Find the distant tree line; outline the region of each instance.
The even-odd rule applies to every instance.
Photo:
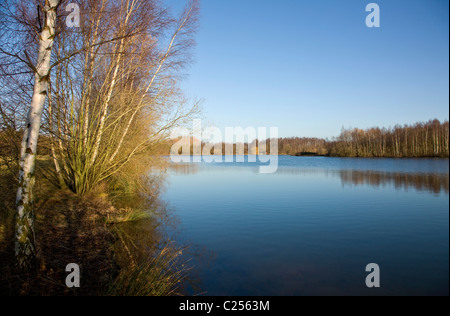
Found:
[[[279,154],[284,155],[294,155],[298,156],[311,155],[328,155],[327,141],[325,139],[315,138],[304,138],[294,137],[292,138],[281,138],[278,140],[279,144]]]
[[[296,156],[322,156],[345,157],[393,157],[397,158],[406,157],[449,157],[449,121],[440,122],[436,119],[425,122],[421,122],[410,125],[396,126],[389,128],[374,127],[367,129],[351,128],[347,129],[343,128],[340,135],[330,140],[318,138],[307,138],[295,137],[278,139],[278,154]],[[217,148],[222,147],[222,154],[231,155],[241,155],[254,154],[258,152],[263,152],[263,146],[266,146],[266,153],[270,154],[270,138],[263,142],[257,140],[250,143],[228,145],[224,143],[218,145]],[[161,147],[161,153],[170,154],[170,147],[178,140],[171,140]],[[195,153],[192,137],[190,143],[191,148],[190,153]],[[202,153],[204,148],[206,144],[202,142]],[[232,152],[226,148],[234,148]],[[213,148],[210,154],[214,154]]]
[[[351,129],[343,129],[340,136],[328,143],[328,152],[330,156],[345,157],[449,157],[449,121],[441,122],[436,119],[425,123],[421,122],[413,125],[397,125],[392,128],[379,128],[379,127],[362,130],[357,128]]]

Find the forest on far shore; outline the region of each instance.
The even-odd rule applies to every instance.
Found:
[[[343,128],[339,136],[331,140],[315,139],[309,140],[305,140],[293,138],[279,140],[279,154],[298,155],[309,152],[321,155],[327,155],[337,157],[393,157],[397,158],[408,157],[414,158],[423,157],[449,157],[449,121],[441,122],[436,119],[425,123],[421,122],[410,125],[397,125],[392,128],[384,128],[376,127],[367,129],[351,128],[347,129]]]
[[[449,158],[449,121],[440,122],[437,118],[426,122],[420,122],[410,125],[398,125],[388,128],[373,127],[368,129],[350,128],[343,128],[340,135],[331,139],[298,137],[278,138],[278,155],[305,156],[359,157],[370,158],[382,157],[403,158]],[[228,144],[224,143],[216,145],[219,150],[222,146],[222,154],[243,155],[261,153],[261,149],[266,143],[266,153],[270,153],[270,138],[264,142],[255,140],[251,143],[239,144]],[[180,139],[168,141],[159,147],[159,154],[164,155],[169,155],[173,144]],[[189,153],[193,154],[195,141],[191,138],[190,143],[191,149]],[[207,145],[202,142],[202,149]],[[215,154],[213,147],[210,154]],[[233,152],[229,149],[233,146]],[[178,153],[181,154],[181,148]]]

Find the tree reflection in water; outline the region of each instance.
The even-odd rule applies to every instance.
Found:
[[[144,193],[135,197],[131,204],[145,209],[149,213],[149,218],[126,222],[114,225],[114,230],[117,234],[117,240],[114,246],[117,263],[122,268],[131,265],[137,265],[151,258],[158,258],[163,253],[172,261],[161,269],[170,269],[169,274],[182,273],[181,283],[175,294],[182,295],[189,293],[203,294],[193,261],[203,266],[209,265],[215,254],[203,247],[193,244],[181,244],[178,239],[179,231],[179,220],[175,213],[161,197],[166,185],[166,168],[158,168],[150,173]],[[125,201],[130,205],[130,201]]]
[[[342,170],[324,169],[307,169],[287,167],[280,167],[277,172],[280,174],[303,175],[317,174],[324,173],[328,176],[339,177],[344,185],[352,185],[359,186],[366,185],[376,187],[394,186],[398,190],[414,190],[438,194],[442,192],[449,194],[449,173],[431,173],[393,172],[385,171],[346,169]],[[191,164],[170,164],[170,170],[177,175],[183,175],[196,174],[201,171],[206,171],[209,169],[217,171],[222,170],[226,172],[228,167],[224,164],[219,165]],[[259,173],[258,168],[252,168],[254,173]],[[235,164],[230,164],[234,166],[240,166]]]
[[[350,170],[341,170],[337,172],[341,180],[343,185],[356,185],[354,186],[368,185],[374,187],[394,186],[398,190],[404,190],[406,191],[412,189],[418,191],[426,191],[426,192],[438,194],[442,192],[449,194],[449,178],[448,174],[422,173],[399,173],[372,171]]]

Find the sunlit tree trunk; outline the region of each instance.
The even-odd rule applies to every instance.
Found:
[[[35,180],[35,163],[38,139],[39,135],[42,115],[45,101],[47,96],[50,67],[50,58],[55,36],[56,12],[60,0],[46,0],[44,10],[45,16],[44,25],[39,38],[39,49],[38,58],[35,69],[35,78],[34,89],[31,103],[27,118],[26,125],[21,146],[20,168],[19,175],[19,186],[17,194],[16,203],[17,214],[16,219],[15,250],[17,269],[24,272],[32,271],[36,264],[35,247],[34,224],[33,193],[33,188]]]

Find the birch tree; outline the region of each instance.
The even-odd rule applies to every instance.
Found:
[[[39,36],[39,43],[38,58],[34,68],[35,76],[33,94],[21,145],[19,177],[19,188],[17,193],[16,204],[17,209],[15,243],[16,264],[18,269],[24,271],[30,271],[35,264],[35,247],[34,224],[33,193],[33,188],[35,180],[35,164],[38,141],[43,111],[48,89],[48,82],[50,71],[50,64],[51,56],[55,35],[55,29],[59,0],[46,0],[43,10],[44,16],[44,24],[41,32]]]
[[[35,30],[37,35],[37,54],[28,54],[26,50],[15,54],[10,51],[0,50],[3,55],[15,58],[17,62],[23,61],[29,68],[34,75],[34,80],[31,101],[23,130],[23,138],[21,144],[19,166],[19,185],[16,200],[15,249],[17,270],[25,272],[32,271],[36,261],[35,250],[34,221],[33,196],[33,188],[35,180],[35,165],[37,148],[44,106],[46,101],[50,71],[51,57],[56,32],[57,10],[61,0],[45,0],[42,6],[38,6],[38,26]],[[12,2],[7,9],[10,14],[16,16],[16,22],[24,22],[26,15],[25,3]],[[30,55],[38,57],[34,64],[31,60]]]
[[[329,144],[330,155],[343,156],[351,156],[353,147],[357,147],[356,157],[448,157],[449,140],[448,121],[441,122],[436,119],[425,122],[420,122],[413,125],[407,125],[402,126],[398,125],[388,129],[373,128],[365,130],[355,129],[349,130],[343,129],[339,138],[335,141]],[[351,133],[351,137],[347,136]]]
[[[151,155],[151,149],[168,134],[169,128],[187,121],[198,110],[198,102],[189,105],[177,87],[180,71],[189,61],[188,52],[193,43],[192,35],[195,31],[199,7],[197,0],[191,0],[178,18],[174,18],[158,0],[78,0],[82,14],[79,29],[69,29],[64,22],[66,0],[12,0],[7,3],[0,3],[1,16],[0,27],[2,31],[0,35],[0,74],[9,88],[16,82],[21,89],[11,88],[11,96],[15,93],[20,96],[7,97],[5,93],[0,96],[2,115],[5,101],[12,113],[16,113],[13,104],[19,104],[18,119],[23,115],[23,123],[17,124],[14,128],[23,132],[20,154],[17,198],[16,245],[17,267],[23,271],[30,271],[35,264],[33,189],[35,178],[35,165],[39,134],[46,133],[46,138],[50,138],[51,155],[59,185],[65,185],[80,195],[87,194],[101,182],[109,181],[127,166],[141,163]]]

